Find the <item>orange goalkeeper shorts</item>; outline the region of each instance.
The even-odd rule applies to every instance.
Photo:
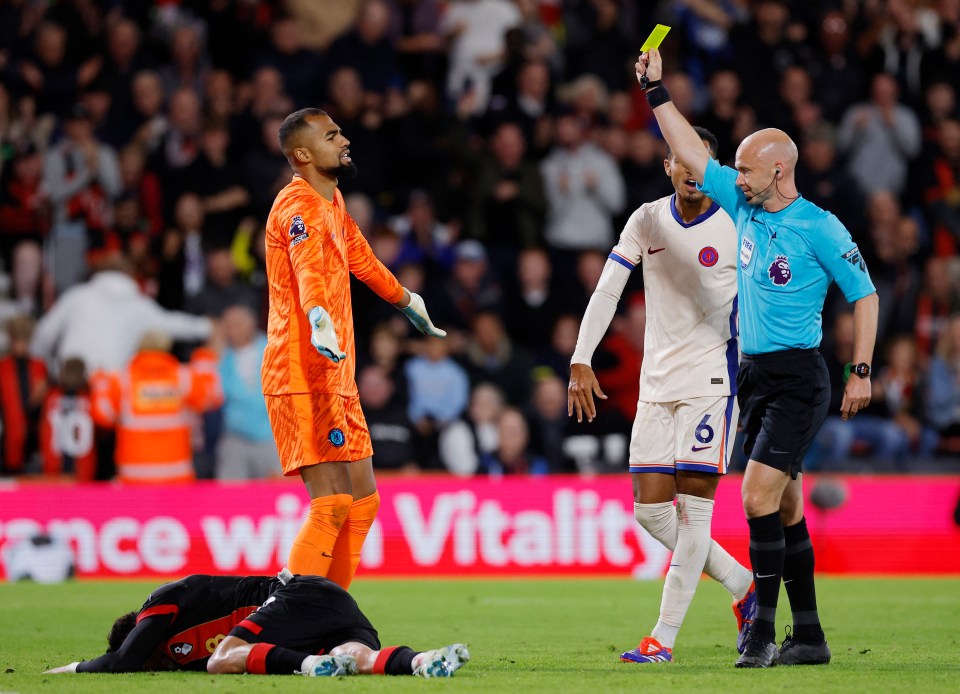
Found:
[[[265,395],[267,410],[285,476],[298,475],[301,468],[325,462],[353,462],[372,456],[372,442],[358,396],[348,397],[332,394]]]

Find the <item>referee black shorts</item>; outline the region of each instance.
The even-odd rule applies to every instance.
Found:
[[[349,593],[335,583],[323,577],[298,575],[274,592],[258,610],[242,621],[229,634],[251,643],[266,643],[311,654],[324,654],[346,642],[359,642],[379,651],[381,647],[377,632]]]
[[[744,434],[743,449],[748,458],[783,471],[795,479],[802,470],[802,461],[827,415],[830,397],[830,386],[828,372],[822,356],[817,349],[794,349],[758,355],[743,355],[737,378],[741,423]]]

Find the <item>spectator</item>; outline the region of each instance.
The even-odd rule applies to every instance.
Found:
[[[939,151],[927,172],[930,184],[924,195],[936,233],[943,234],[944,238],[934,246],[944,253],[955,252],[960,243],[960,120],[945,120],[939,125],[938,132]]]
[[[160,72],[166,94],[171,94],[181,89],[187,89],[197,94],[203,93],[204,81],[208,68],[203,49],[203,40],[198,26],[191,24],[184,24],[175,28],[170,39],[169,51],[170,61]]]
[[[354,25],[331,43],[328,53],[328,62],[327,69],[332,70],[345,65],[350,66],[358,71],[362,82],[366,89],[382,96],[389,87],[399,83],[398,66],[398,57],[392,41],[389,36],[390,11],[384,0],[366,0]]]
[[[921,132],[919,119],[909,108],[898,103],[898,87],[896,81],[889,75],[882,73],[872,79],[870,101],[851,106],[845,113],[838,135],[840,148],[848,158],[848,168],[860,189],[868,194],[878,190],[889,190],[898,195],[905,191],[909,161],[919,154],[921,145]]]
[[[130,112],[120,119],[116,126],[114,137],[118,144],[123,143],[134,146],[146,153],[153,153],[159,149],[170,126],[167,116],[164,112],[165,99],[161,78],[157,72],[149,70],[138,71],[132,80],[131,95],[132,100]]]
[[[168,196],[168,205],[177,198],[180,191],[178,178],[184,171],[198,157],[201,131],[201,106],[198,92],[188,87],[181,87],[171,94],[168,110],[168,127],[151,157],[149,168],[158,174],[165,190],[176,191],[173,197]]]
[[[498,477],[508,474],[519,474],[542,475],[549,472],[549,465],[546,459],[530,450],[530,438],[528,424],[522,412],[514,407],[507,407],[500,416],[498,422],[498,443],[496,451],[480,456],[480,471],[490,476]]]
[[[889,471],[908,453],[910,444],[906,431],[890,418],[882,402],[882,395],[876,393],[872,405],[849,420],[842,420],[840,413],[846,375],[846,365],[852,361],[854,345],[854,320],[852,311],[846,310],[837,314],[834,318],[829,345],[822,350],[830,379],[831,398],[827,417],[804,464],[809,464],[811,470],[850,468],[849,460],[856,454],[868,454]]]
[[[450,424],[441,431],[438,442],[440,460],[446,470],[458,476],[467,477],[474,475],[478,469],[481,456],[494,453],[498,445],[499,435],[497,423],[505,407],[505,396],[497,386],[487,382],[481,382],[473,388],[465,417]]]
[[[202,412],[217,406],[222,402],[219,378],[209,356],[198,352],[190,366],[180,364],[169,352],[172,345],[170,338],[159,332],[147,332],[141,337],[138,350],[131,361],[116,372],[95,371],[92,378],[93,419],[99,426],[116,428],[116,464],[118,481],[129,484],[160,484],[189,482],[195,479],[191,438],[191,413]]]
[[[121,150],[119,156],[119,163],[122,186],[121,196],[131,196],[137,200],[139,210],[148,222],[148,232],[151,237],[157,237],[162,232],[164,221],[163,212],[162,191],[159,179],[154,173],[145,169],[146,159],[141,148],[134,145],[128,145]]]
[[[39,432],[41,408],[48,388],[47,371],[43,361],[30,355],[29,346],[34,330],[34,320],[24,317],[14,317],[7,322],[6,329],[9,339],[9,354],[0,359],[0,421],[3,445],[0,460],[0,474],[7,475],[31,471],[40,449]]]
[[[132,358],[143,335],[152,330],[162,330],[175,339],[203,341],[211,332],[209,319],[164,310],[148,297],[141,294],[130,274],[129,261],[120,254],[113,254],[104,260],[91,279],[63,294],[40,320],[31,340],[30,352],[50,364],[57,364],[70,357],[77,357],[83,360],[89,370],[119,371]]]
[[[36,96],[38,113],[52,113],[59,117],[67,116],[81,89],[91,82],[99,70],[99,61],[94,57],[79,64],[68,57],[68,36],[65,27],[46,20],[37,28],[32,55],[18,62],[17,71],[23,87]]]
[[[409,388],[408,416],[421,432],[433,426],[446,424],[460,417],[467,405],[469,393],[469,381],[463,368],[449,356],[445,342],[439,339],[428,339],[423,342],[423,354],[412,358],[406,364],[404,368]]]
[[[230,121],[232,151],[231,156],[242,161],[242,156],[249,148],[250,144],[261,137],[262,124],[269,117],[291,112],[294,108],[292,99],[285,92],[283,76],[275,67],[263,66],[254,71],[248,84],[248,102],[243,109],[232,117]]]
[[[285,89],[292,99],[295,108],[303,108],[316,103],[321,94],[317,87],[322,83],[321,75],[324,68],[320,55],[304,47],[300,39],[295,18],[287,16],[276,19],[270,26],[270,46],[255,60],[256,68],[269,67],[275,69],[283,78]]]
[[[23,241],[41,242],[47,230],[46,205],[46,195],[41,186],[43,171],[43,158],[39,151],[30,143],[26,143],[17,153],[11,164],[0,177],[0,262],[12,269],[13,249]]]
[[[821,52],[811,69],[816,85],[813,97],[822,107],[824,118],[831,122],[839,122],[845,108],[851,101],[862,99],[864,88],[864,78],[862,66],[858,60],[850,41],[851,36],[848,22],[841,11],[832,10],[824,13],[820,21],[819,32]]]
[[[954,314],[939,341],[929,366],[925,399],[925,410],[932,426],[936,428],[940,437],[939,452],[951,455],[960,455],[960,314]]]
[[[894,195],[886,191],[878,191],[870,197],[867,208],[868,214],[867,230],[858,240],[871,269],[871,276],[877,286],[880,299],[879,341],[897,334],[912,333],[916,315],[916,309],[921,283],[921,263],[920,228],[916,219],[903,214],[899,202]]]
[[[278,135],[282,118],[278,115],[270,115],[263,122],[260,128],[258,141],[249,150],[242,163],[243,185],[250,193],[251,212],[261,219],[265,219],[271,208],[274,199],[281,189],[291,181],[291,172],[280,147]]]
[[[886,364],[874,380],[874,398],[885,407],[889,417],[906,435],[908,442],[908,450],[921,458],[930,457],[939,442],[937,432],[929,425],[924,408],[924,391],[927,376],[920,365],[916,341],[913,336],[898,336],[888,345]],[[906,461],[901,458],[900,463],[901,470]]]
[[[408,416],[417,433],[416,445],[418,462],[425,468],[437,467],[438,436],[444,427],[460,417],[467,405],[469,394],[469,381],[466,371],[449,356],[447,343],[441,339],[428,339],[423,342],[423,353],[410,359],[403,367],[409,389]]]
[[[201,152],[194,162],[183,171],[180,177],[182,189],[200,195],[205,213],[204,224],[204,235],[209,245],[225,248],[230,246],[235,232],[250,200],[250,193],[241,184],[241,178],[234,162],[229,159],[230,135],[229,129],[223,124],[210,124],[203,129],[200,142]]]
[[[417,263],[430,268],[433,273],[446,273],[453,267],[455,256],[454,246],[455,230],[437,220],[432,199],[425,191],[414,191],[409,195],[407,207],[404,213],[391,219],[389,223],[390,228],[403,240],[394,265],[399,266],[406,263]]]
[[[223,426],[216,450],[216,480],[249,480],[280,476],[282,469],[267,414],[261,383],[261,370],[267,335],[257,330],[257,316],[247,305],[230,305],[223,311],[220,325],[225,343],[219,365],[219,375],[223,391]]]
[[[230,306],[244,306],[253,314],[255,322],[261,311],[261,297],[250,287],[237,279],[237,269],[230,250],[226,248],[213,248],[205,254],[206,268],[203,289],[190,299],[187,304],[187,311],[199,315],[204,315],[215,319],[221,317]]]
[[[467,235],[480,241],[493,255],[495,267],[502,273],[513,272],[512,258],[516,256],[517,250],[542,245],[542,228],[547,204],[544,192],[544,182],[538,167],[525,159],[526,143],[519,127],[512,123],[503,123],[497,127],[489,142],[489,154],[479,160],[473,187],[473,202],[467,218]]]
[[[915,331],[919,353],[925,357],[929,355],[945,330],[950,316],[960,310],[960,283],[957,278],[960,268],[954,259],[932,257],[927,260],[924,273],[923,282],[916,307]]]
[[[551,78],[548,66],[544,61],[533,60],[525,62],[519,67],[516,77],[516,82],[507,94],[495,96],[491,99],[486,119],[497,124],[514,123],[520,128],[526,145],[534,145],[534,151],[539,154],[542,137],[540,133],[552,107],[552,91]]]
[[[55,147],[48,152],[44,161],[43,188],[46,192],[53,208],[51,233],[52,253],[52,270],[58,291],[65,290],[83,278],[87,270],[85,257],[92,235],[103,235],[110,227],[110,203],[121,192],[121,180],[118,162],[114,149],[95,140],[89,111],[78,103],[70,113],[65,125],[66,137]]]
[[[531,381],[532,361],[526,352],[515,346],[512,339],[506,332],[499,314],[489,311],[484,311],[477,314],[473,321],[465,352],[467,363],[473,382],[488,381],[498,386],[506,394],[509,404],[522,405],[528,401],[532,385]]]
[[[555,318],[564,308],[559,292],[554,288],[552,280],[553,268],[548,254],[542,248],[530,248],[519,252],[516,276],[516,289],[510,293],[515,299],[506,306],[505,319],[508,333],[521,348],[530,351],[536,350],[543,340],[544,336],[550,333]]]
[[[502,296],[498,281],[488,267],[487,254],[482,244],[475,240],[465,240],[458,243],[455,250],[456,259],[451,275],[445,283],[442,291],[432,298],[431,306],[436,306],[436,313],[441,324],[450,324],[460,328],[466,328],[476,315],[483,310],[499,310]]]
[[[641,205],[669,194],[672,189],[669,179],[663,176],[665,153],[663,143],[646,130],[637,130],[629,134],[626,158],[620,163],[620,169],[625,185],[626,203],[621,214],[617,216],[617,226],[622,228],[631,213]]]
[[[61,375],[50,388],[44,400],[40,429],[40,439],[44,474],[48,476],[68,475],[80,482],[94,481],[97,469],[95,428],[91,412],[91,400],[85,365],[80,359],[71,358],[65,361],[59,370]]]
[[[612,217],[621,211],[625,203],[624,182],[613,160],[604,152],[589,142],[578,119],[569,112],[558,117],[556,125],[556,145],[541,165],[548,203],[548,210],[545,234],[548,245],[555,249],[570,250],[594,249],[606,251],[612,245],[613,235]]]
[[[372,364],[361,369],[358,379],[358,388],[361,402],[369,429],[373,447],[376,452],[376,467],[378,471],[385,470],[408,472],[416,472],[419,468],[415,455],[413,426],[407,414],[405,407],[394,399],[395,386],[384,369],[376,365]]]
[[[204,285],[206,261],[203,235],[204,215],[202,202],[196,194],[188,193],[181,196],[176,202],[174,217],[175,225],[165,232],[161,240],[157,301],[164,308],[181,310],[200,293]]]
[[[820,121],[805,130],[800,149],[800,161],[796,173],[798,185],[808,199],[824,209],[830,209],[855,237],[859,237],[864,225],[865,199],[851,175],[839,162],[835,127],[824,121]],[[873,210],[872,206],[866,207],[868,211]],[[892,195],[885,190],[884,195]]]
[[[443,83],[446,66],[444,42],[440,34],[440,24],[442,12],[444,8],[440,0],[389,0],[390,15],[389,34],[397,52],[399,63],[404,77],[409,81],[419,78],[425,80],[438,89]]]
[[[551,371],[536,374],[531,405],[527,414],[533,432],[531,438],[533,442],[532,449],[545,458],[551,473],[573,472],[573,466],[563,452],[563,445],[570,421],[567,412],[567,387],[565,381]]]
[[[491,90],[492,78],[502,66],[506,53],[505,35],[508,30],[521,25],[522,17],[513,0],[456,0],[442,17],[440,31],[450,42],[446,91],[449,98],[456,100],[468,92],[474,92],[475,113],[481,113],[486,109]]]

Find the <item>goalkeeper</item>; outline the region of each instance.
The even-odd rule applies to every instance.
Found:
[[[308,515],[293,544],[287,564],[294,573],[327,577],[347,589],[359,563],[361,548],[381,503],[373,474],[371,437],[361,408],[355,378],[354,328],[350,287],[351,273],[404,313],[423,334],[442,338],[447,334],[433,325],[419,296],[406,290],[377,258],[346,210],[337,180],[356,173],[345,135],[324,111],[305,108],[286,117],[279,130],[280,145],[294,173],[292,181],[279,192],[266,223],[266,267],[269,297],[268,341],[262,368],[262,383],[270,421],[285,476],[300,475],[311,498]]]
[[[108,635],[108,652],[96,658],[55,668],[47,673],[131,672],[165,670],[206,670],[213,674],[299,674],[307,676],[335,676],[353,674],[415,675],[422,677],[450,677],[469,660],[469,653],[462,643],[424,652],[416,652],[405,646],[382,648],[376,631],[348,592],[323,577],[293,575],[286,569],[275,577],[191,575],[155,589],[138,612],[130,612],[117,619]]]

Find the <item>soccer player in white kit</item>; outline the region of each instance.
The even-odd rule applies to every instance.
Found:
[[[650,636],[644,637],[637,648],[621,654],[621,661],[639,663],[672,661],[674,643],[703,571],[730,590],[738,623],[738,651],[742,648],[757,608],[751,573],[709,537],[715,492],[721,475],[726,472],[739,414],[736,398],[736,378],[739,358],[737,334],[737,233],[732,219],[698,189],[692,175],[669,151],[663,165],[675,188],[675,194],[640,206],[631,216],[608,259],[582,321],[571,365],[567,413],[591,421],[596,415],[594,396],[606,400],[591,366],[592,355],[608,327],[631,271],[642,260],[647,316],[639,400],[631,436],[629,465],[632,475],[637,522],[673,553],[664,586],[659,619]],[[717,140],[708,130],[695,128],[712,157],[716,156]]]

